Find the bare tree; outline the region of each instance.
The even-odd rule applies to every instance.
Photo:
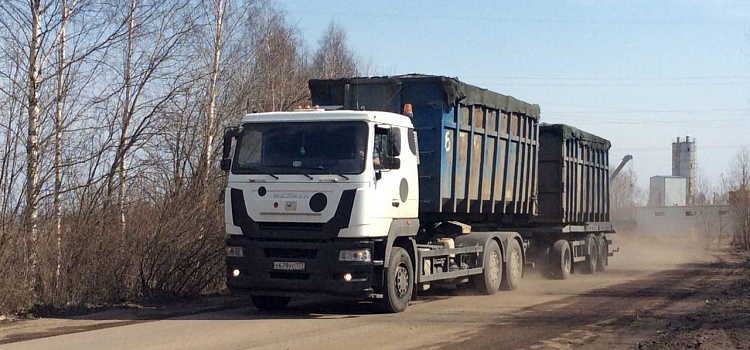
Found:
[[[357,60],[352,52],[348,47],[346,34],[345,30],[334,22],[331,22],[323,35],[318,42],[319,46],[314,56],[312,65],[314,78],[335,78],[353,76],[358,73],[357,64]]]
[[[202,205],[206,206],[207,186],[207,182],[209,178],[211,160],[213,153],[216,117],[217,80],[219,73],[219,67],[221,58],[222,40],[222,32],[224,20],[225,4],[225,0],[216,0],[211,2],[215,24],[213,46],[213,57],[209,72],[208,103],[208,110],[206,115],[203,154],[202,152],[200,168],[201,170],[200,177],[201,191],[203,192],[202,201]]]
[[[219,153],[215,144],[223,126],[236,123],[243,113],[256,106],[260,111],[288,110],[308,99],[307,80],[314,73],[302,33],[271,0],[213,0],[209,1],[145,0],[109,2],[62,0],[0,0],[0,267],[0,313],[27,308],[34,304],[62,305],[112,302],[157,296],[187,295],[223,289],[223,212],[216,194],[225,186],[223,174],[212,167]],[[342,28],[333,26],[320,42],[320,67],[332,75],[354,75],[356,63]]]
[[[55,176],[54,187],[54,208],[56,244],[57,251],[56,258],[55,281],[55,288],[59,289],[59,282],[62,259],[62,254],[61,247],[62,241],[61,234],[62,218],[60,204],[60,198],[62,186],[62,145],[64,92],[65,88],[65,78],[66,50],[65,46],[66,42],[66,27],[69,15],[67,0],[61,0],[61,18],[58,50],[59,56],[57,64],[57,92],[55,102],[55,127],[54,146],[55,150],[54,169]]]
[[[735,221],[734,238],[734,244],[743,249],[750,250],[750,149],[743,147],[734,157],[730,166],[728,181],[733,190],[729,191],[729,204],[733,208]]]

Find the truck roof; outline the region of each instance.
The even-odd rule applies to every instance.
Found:
[[[380,111],[367,111],[339,110],[331,111],[320,109],[306,109],[289,112],[277,112],[257,113],[247,114],[243,116],[242,123],[253,122],[298,122],[321,121],[365,121],[379,123],[383,123],[403,127],[412,127],[409,118],[404,115]]]

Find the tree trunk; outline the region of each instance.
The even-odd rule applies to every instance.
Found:
[[[38,141],[40,108],[38,99],[40,79],[40,74],[38,66],[38,55],[40,48],[40,15],[41,7],[40,0],[32,0],[30,4],[32,27],[29,50],[28,83],[28,136],[26,148],[27,154],[26,190],[25,226],[30,243],[30,254],[29,258],[30,270],[30,286],[32,293],[36,295],[37,275],[37,251],[38,229],[38,164],[37,160],[38,154]]]
[[[59,290],[60,275],[62,259],[62,254],[61,245],[62,239],[60,197],[62,182],[62,143],[63,121],[63,103],[65,84],[64,72],[66,56],[65,48],[66,40],[66,33],[65,33],[68,16],[67,0],[62,0],[61,9],[62,14],[60,31],[59,58],[57,73],[57,88],[55,122],[55,151],[54,170],[55,174],[54,193],[54,209],[55,221],[56,251],[55,290]]]
[[[209,106],[206,119],[205,142],[201,159],[202,159],[200,180],[204,209],[207,204],[211,160],[213,153],[213,148],[216,119],[215,104],[216,106],[216,88],[220,62],[221,55],[222,35],[222,28],[224,13],[225,0],[217,0],[216,5],[216,16],[213,59],[209,79]]]
[[[132,117],[131,103],[132,95],[131,69],[134,43],[135,11],[137,4],[137,0],[132,0],[130,8],[128,29],[126,55],[123,78],[125,93],[123,106],[121,131],[118,146],[116,153],[116,166],[118,177],[118,209],[120,229],[120,233],[123,234],[126,226],[125,203],[126,196],[125,189],[125,184],[127,176],[126,147],[129,127]]]

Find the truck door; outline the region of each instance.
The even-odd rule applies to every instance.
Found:
[[[399,191],[401,181],[404,177],[400,168],[401,130],[397,127],[392,127],[376,126],[374,133],[374,141],[372,157],[374,172],[375,170],[375,186],[374,197],[376,198],[375,205],[373,212],[373,223],[383,229],[387,230],[390,226],[391,220],[400,217],[401,208],[404,204],[401,200]]]

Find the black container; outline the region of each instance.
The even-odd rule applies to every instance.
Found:
[[[539,134],[540,147],[539,156],[539,214],[535,221],[544,224],[580,224],[596,222],[607,222],[610,218],[609,176],[609,157],[610,141],[567,125],[557,124],[551,125],[541,124]]]

